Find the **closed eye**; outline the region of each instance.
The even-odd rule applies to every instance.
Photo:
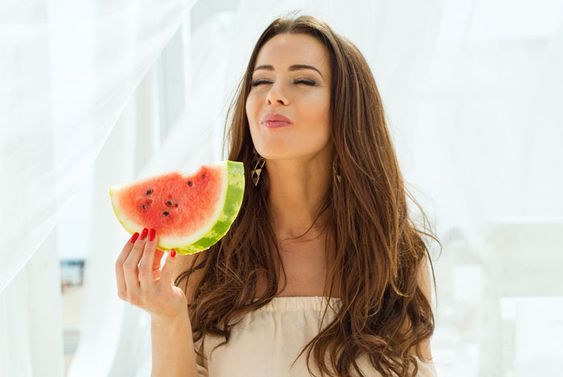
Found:
[[[315,86],[316,84],[316,82],[312,80],[304,80],[300,79],[302,80],[295,80],[294,83],[299,84],[303,84],[311,86]],[[270,81],[264,80],[255,80],[251,82],[251,85],[252,87],[257,86],[264,83],[271,83]]]
[[[316,85],[316,82],[312,80],[297,80],[293,82],[296,83],[302,83],[307,85],[314,86]]]
[[[255,80],[251,82],[251,85],[252,87],[257,86],[264,83],[269,83],[268,81],[260,80]]]

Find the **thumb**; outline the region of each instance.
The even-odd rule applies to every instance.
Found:
[[[174,267],[176,259],[176,253],[175,249],[170,250],[170,251],[168,256],[163,267],[161,277],[166,280],[163,281],[168,281],[172,282]]]

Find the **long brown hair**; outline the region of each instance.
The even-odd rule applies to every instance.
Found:
[[[409,350],[416,348],[417,354],[422,359],[418,345],[434,333],[434,318],[431,305],[416,278],[427,257],[432,267],[429,250],[422,236],[426,235],[439,242],[433,234],[417,229],[407,211],[407,195],[422,210],[406,189],[387,127],[381,99],[374,79],[365,58],[353,43],[336,33],[325,23],[311,16],[284,17],[274,20],[258,39],[227,116],[228,137],[230,141],[229,160],[243,161],[245,167],[246,185],[241,210],[226,236],[205,252],[198,254],[193,268],[176,278],[176,286],[194,271],[200,269],[203,277],[195,290],[193,305],[189,309],[195,343],[207,334],[223,336],[225,340],[220,346],[228,342],[234,319],[265,305],[275,297],[278,290],[277,262],[285,273],[274,231],[269,220],[267,161],[258,186],[254,186],[250,177],[253,161],[253,146],[245,106],[256,58],[262,46],[275,35],[282,33],[303,33],[318,39],[329,51],[332,74],[330,113],[335,173],[315,221],[324,213],[328,215],[320,226],[334,235],[336,255],[329,268],[324,296],[331,297],[336,281],[341,289],[342,308],[334,320],[306,345],[297,358],[307,349],[307,367],[312,352],[322,374],[333,375],[325,363],[325,357],[329,351],[332,369],[339,376],[351,376],[350,367],[361,373],[355,359],[367,353],[374,368],[384,376],[416,376],[418,363]],[[259,275],[268,283],[264,294],[255,302]],[[199,256],[205,260],[197,264]],[[405,331],[399,331],[406,322]]]

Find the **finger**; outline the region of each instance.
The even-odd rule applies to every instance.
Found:
[[[150,288],[154,283],[153,268],[155,257],[156,246],[158,242],[156,234],[156,230],[151,228],[149,232],[149,236],[147,241],[145,244],[143,254],[139,264],[139,277],[141,289]]]
[[[161,263],[162,257],[165,253],[163,249],[156,248],[153,263],[152,270],[154,278],[155,277],[159,277],[160,275]]]
[[[161,279],[165,284],[172,283],[174,267],[176,258],[175,259],[176,254],[176,250],[172,249],[169,254],[165,262],[161,275]]]
[[[139,232],[135,232],[132,236],[123,247],[121,252],[116,261],[115,266],[116,279],[117,287],[118,297],[124,300],[128,299],[127,298],[127,293],[125,277],[124,276],[123,265],[133,247],[135,242],[139,236]]]
[[[127,288],[127,292],[129,300],[132,304],[139,304],[136,302],[132,302],[132,300],[136,300],[139,296],[140,292],[140,288],[138,272],[138,265],[143,253],[144,248],[148,231],[145,227],[139,238],[135,243],[129,255],[124,263],[123,267]]]

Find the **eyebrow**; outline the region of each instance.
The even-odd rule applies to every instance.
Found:
[[[293,71],[307,69],[311,69],[317,71],[322,78],[324,79],[324,78],[321,72],[316,68],[310,65],[302,64],[294,64],[289,67],[289,71]],[[261,66],[256,67],[253,72],[261,69],[273,71],[274,67],[271,65],[259,65]]]

